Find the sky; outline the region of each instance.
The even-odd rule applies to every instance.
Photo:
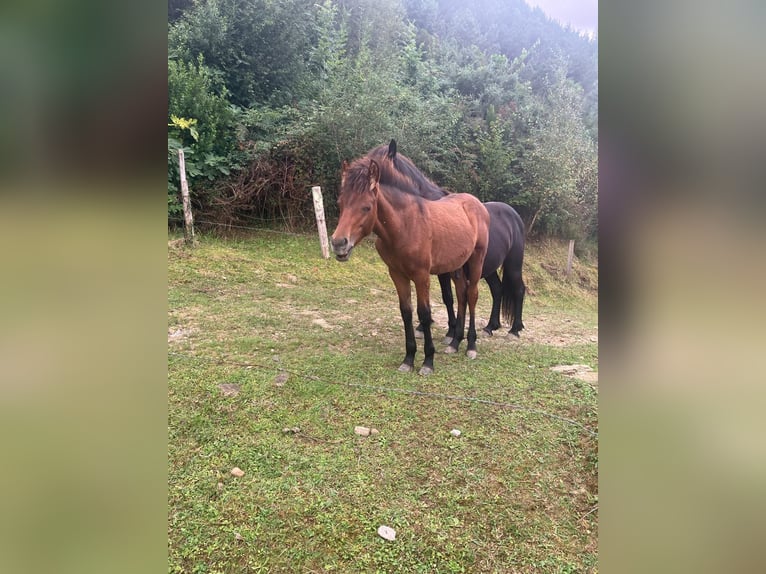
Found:
[[[531,6],[538,6],[551,18],[557,20],[564,25],[569,24],[574,28],[584,33],[591,35],[597,34],[598,28],[598,0],[524,0]]]

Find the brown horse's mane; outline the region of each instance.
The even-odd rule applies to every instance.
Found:
[[[365,155],[353,161],[348,168],[346,175],[347,180],[353,189],[361,190],[366,189],[368,171],[371,159],[375,161],[380,169],[380,183],[391,188],[412,196],[433,200],[439,199],[451,193],[450,191],[441,188],[423,174],[408,157],[398,154],[390,155],[389,146],[381,145],[371,150]]]
[[[352,161],[348,166],[345,175],[346,184],[341,191],[341,193],[346,189],[361,192],[365,191],[368,187],[369,182],[368,179],[370,160],[367,156],[363,156]]]
[[[372,158],[368,156],[363,156],[351,162],[345,173],[345,184],[341,190],[341,194],[354,192],[361,193],[369,188],[369,170]],[[388,190],[387,197],[400,209],[413,202],[420,204],[424,199],[416,193],[414,188],[405,186],[403,177],[397,180],[398,184],[394,184],[390,178],[383,179],[383,166],[388,161],[375,160],[380,169],[381,175],[379,182]]]
[[[391,156],[389,146],[381,145],[369,151],[367,157],[376,160],[380,167],[380,180],[382,184],[398,188],[402,191],[428,199],[438,199],[450,193],[440,187],[423,174],[408,157],[397,153]]]

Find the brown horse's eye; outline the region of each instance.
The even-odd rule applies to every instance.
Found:
[[[371,210],[371,206],[365,206],[362,208],[362,212],[365,213],[369,213]]]

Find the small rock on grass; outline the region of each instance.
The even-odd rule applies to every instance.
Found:
[[[450,432],[450,434],[454,437],[460,437],[462,433],[461,432],[460,430],[456,429],[452,429]]]
[[[370,428],[362,426],[355,426],[354,431],[357,435],[365,437],[372,435],[376,435],[379,434],[379,430],[374,428]]]
[[[274,385],[278,387],[284,386],[289,377],[288,373],[283,371],[279,371],[281,372],[275,377],[274,381]]]
[[[550,370],[556,372],[566,375],[576,375],[580,373],[588,372],[592,372],[594,369],[587,365],[577,364],[573,364],[571,365],[561,365],[550,367]]]
[[[377,531],[378,535],[387,540],[391,541],[395,540],[396,535],[396,531],[392,528],[384,525],[380,525]]]
[[[286,427],[281,430],[285,434],[295,434],[300,433],[301,429],[298,427]]]
[[[230,472],[233,476],[238,477],[243,477],[245,473],[238,467],[234,467]]]
[[[223,396],[236,396],[240,393],[241,389],[240,385],[231,383],[223,383],[218,385],[219,390],[220,389]]]

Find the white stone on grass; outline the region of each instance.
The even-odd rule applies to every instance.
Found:
[[[377,531],[378,535],[387,540],[391,541],[395,540],[396,535],[396,531],[392,528],[384,525],[380,525]]]

